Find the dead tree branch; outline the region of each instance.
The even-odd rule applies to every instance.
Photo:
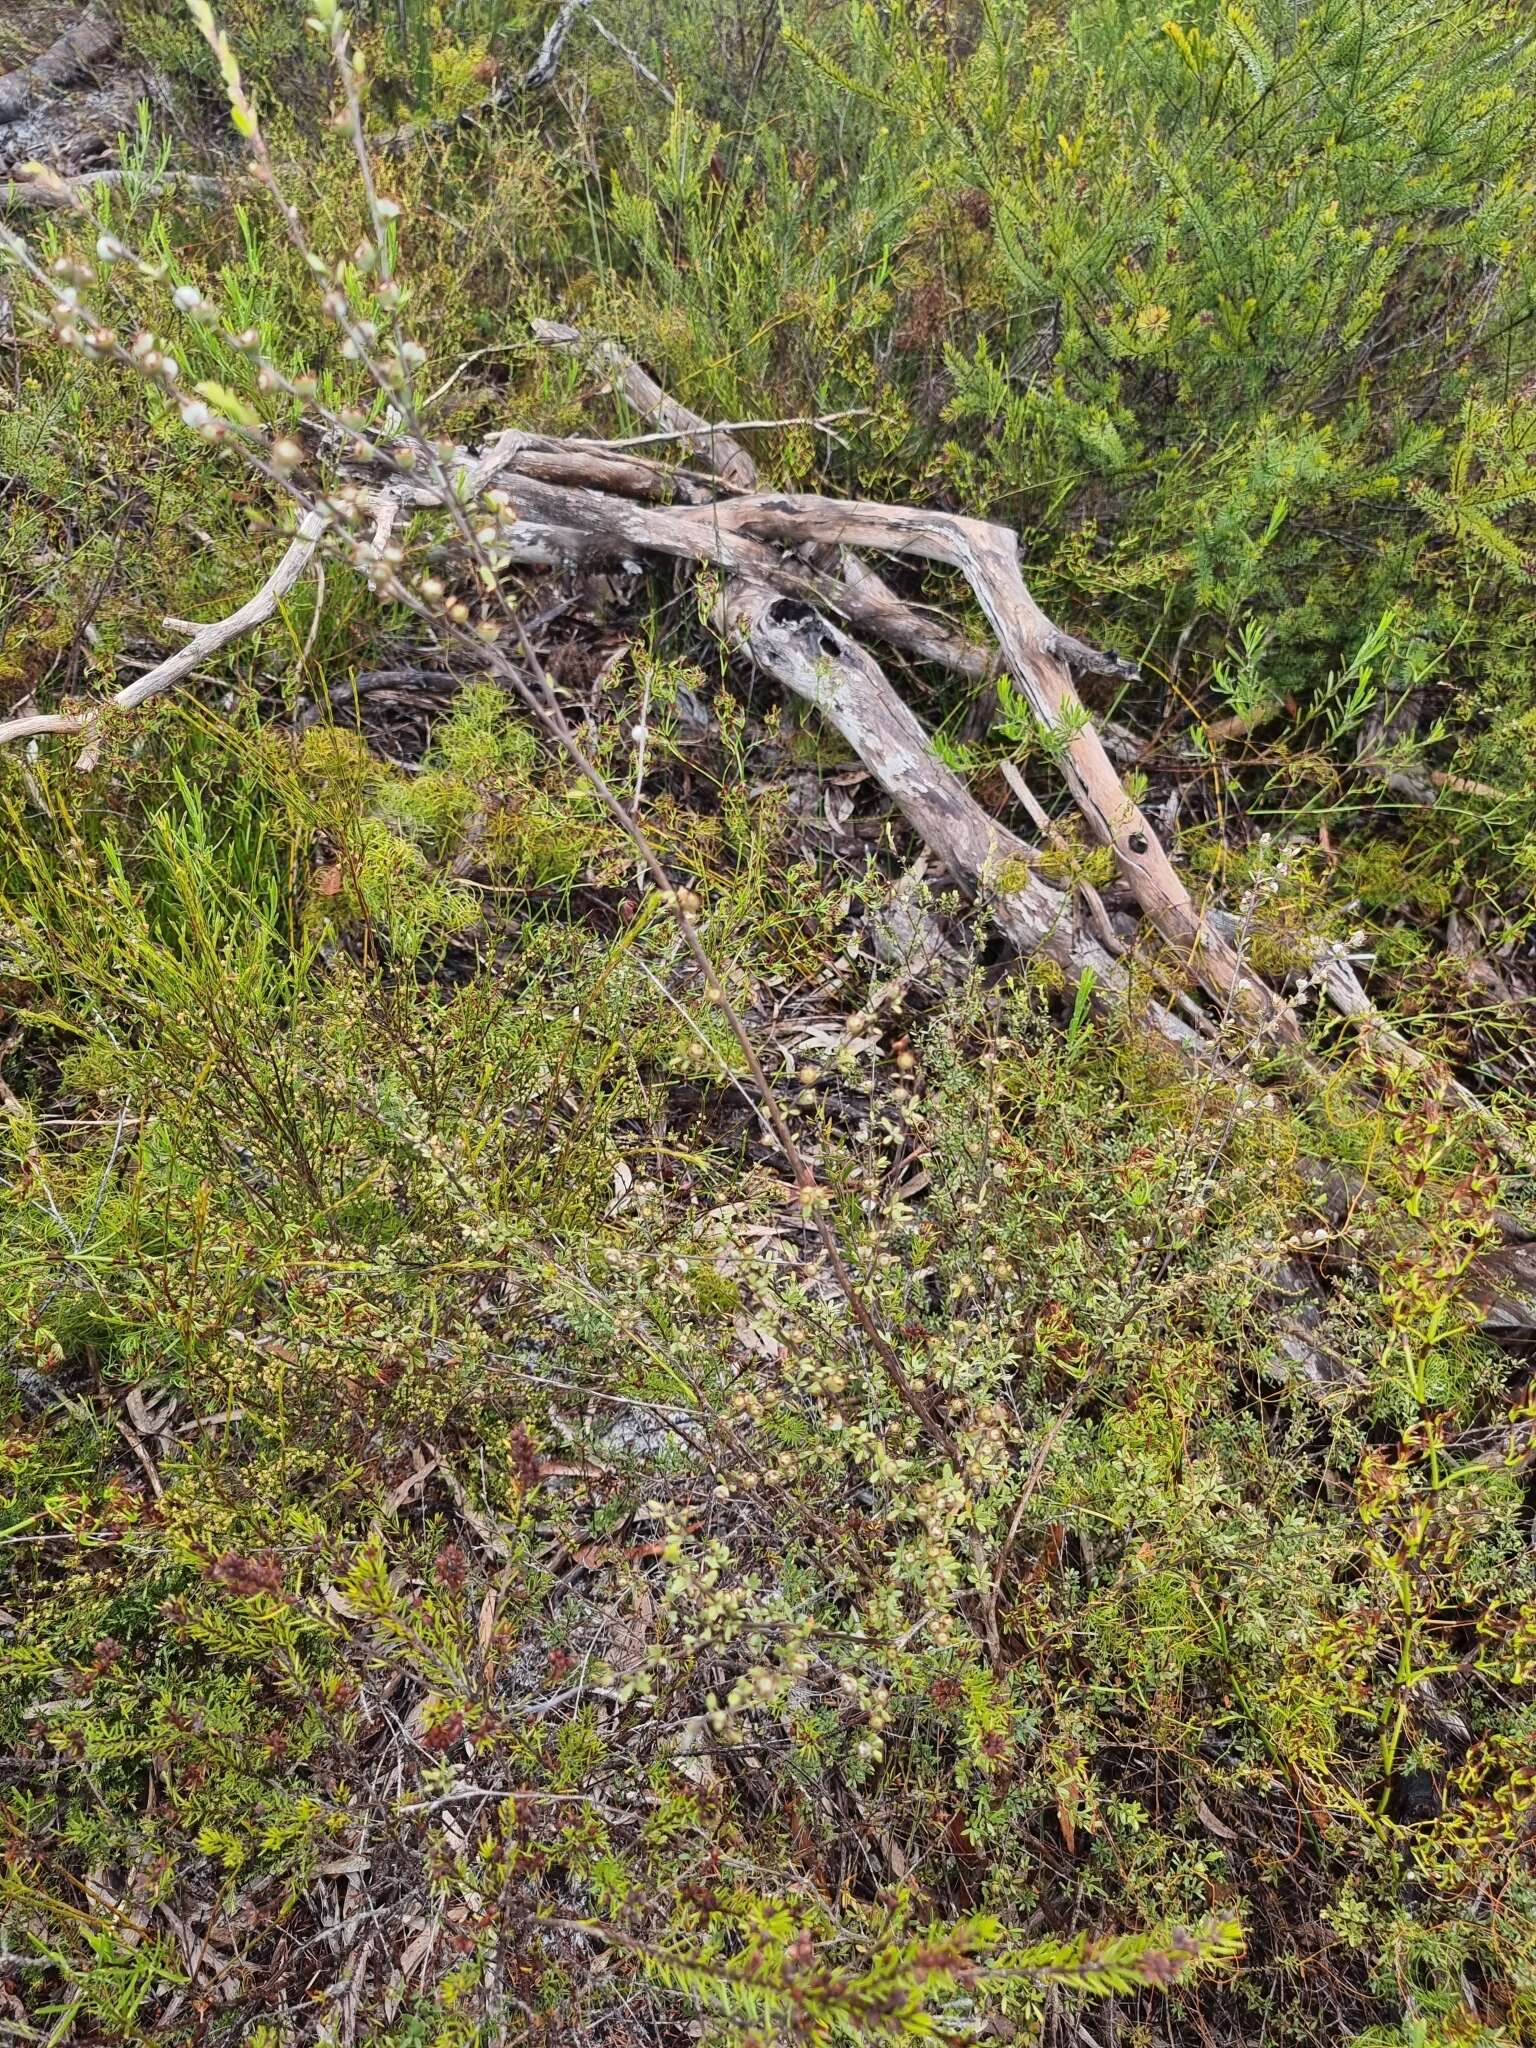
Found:
[[[559,352],[579,355],[606,374],[613,389],[644,417],[687,442],[730,487],[746,492],[756,489],[758,481],[757,465],[748,451],[727,430],[717,428],[670,397],[642,366],[610,340],[589,338],[576,329],[537,319],[533,324],[536,339]]]
[[[755,461],[743,447],[673,400],[635,360],[609,340],[588,341],[577,330],[536,322],[537,336],[554,347],[582,354],[605,370],[616,388],[643,416],[689,433],[692,444],[731,487],[751,496],[711,506],[704,516],[713,523],[804,551],[821,567],[852,560],[850,549],[868,547],[940,562],[963,573],[995,633],[1004,661],[1044,729],[1059,740],[1068,785],[1096,836],[1113,850],[1122,873],[1148,918],[1211,994],[1294,1044],[1300,1036],[1289,1009],[1242,964],[1222,936],[1202,918],[1147,821],[1122,786],[1072,682],[1068,661],[1092,651],[1060,634],[1035,604],[1019,568],[1016,536],[1002,527],[949,514],[797,496],[764,497]],[[890,638],[893,623],[912,651],[936,653],[931,625],[920,635],[925,647],[914,646],[910,611],[866,565],[857,564],[844,576],[863,599],[864,624]],[[955,638],[944,629],[939,642],[953,661]]]
[[[1094,987],[1109,1001],[1129,1002],[1134,998],[1127,967],[1096,938],[1078,928],[1067,896],[1043,882],[1032,869],[1031,848],[985,813],[956,774],[939,759],[925,730],[872,658],[808,603],[738,579],[729,585],[720,610],[720,623],[736,647],[779,683],[814,706],[839,732],[944,866],[971,893],[982,896],[1001,930],[1019,950],[1055,960],[1075,985],[1091,973]],[[1202,1048],[1197,1033],[1166,1011],[1150,1004],[1148,1014],[1157,1031],[1186,1052]]]
[[[29,715],[0,724],[0,744],[44,734],[81,734],[94,732],[108,713],[127,711],[165,691],[219,650],[268,621],[302,576],[319,546],[326,522],[324,513],[317,510],[305,515],[291,544],[265,584],[232,614],[198,627],[187,645],[105,701],[78,713]],[[93,751],[88,749],[81,766],[89,766]]]
[[[82,172],[67,178],[51,172],[41,177],[13,171],[0,181],[0,212],[39,211],[82,212],[98,191],[121,189],[126,180],[123,171],[111,168]],[[145,191],[156,194],[165,193],[201,204],[220,204],[229,196],[226,181],[207,175],[168,172],[147,182]]]
[[[120,36],[116,24],[100,14],[87,13],[35,59],[0,77],[0,126],[17,123],[47,94],[68,88],[86,78],[115,49]]]
[[[567,37],[578,15],[589,4],[589,0],[564,0],[549,26],[537,55],[523,78],[524,89],[532,91],[542,90],[552,83],[558,71],[561,53]]]

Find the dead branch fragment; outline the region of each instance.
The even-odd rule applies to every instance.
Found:
[[[0,186],[0,212],[41,211],[81,212],[97,192],[121,189],[125,181],[123,171],[112,168],[82,172],[67,178],[52,172],[39,176],[31,166],[17,167]],[[169,172],[148,182],[145,191],[152,194],[173,193],[179,198],[203,205],[222,204],[229,192],[224,181],[213,176]]]
[[[303,574],[320,543],[327,517],[318,509],[306,515],[291,544],[265,584],[232,614],[196,628],[187,645],[102,703],[77,713],[29,715],[0,724],[0,744],[44,734],[80,734],[94,731],[106,713],[129,710],[169,688],[220,649],[266,622]],[[81,765],[89,766],[95,749],[87,749]]]
[[[523,83],[527,90],[542,90],[552,83],[558,71],[561,52],[574,21],[588,4],[590,0],[564,0],[547,31],[535,60],[524,76]]]
[[[10,125],[22,119],[44,96],[82,82],[116,47],[120,35],[116,24],[101,14],[87,13],[33,60],[0,78],[0,125]]]
[[[1290,1011],[1240,961],[1229,945],[1201,916],[1143,814],[1126,793],[1085,711],[1064,661],[1052,651],[1056,631],[1036,606],[1019,569],[1016,537],[1001,527],[941,512],[795,496],[757,496],[678,516],[695,523],[704,517],[788,547],[814,541],[878,548],[941,562],[964,574],[999,640],[1009,669],[1044,729],[1056,739],[1068,785],[1095,835],[1114,851],[1120,870],[1148,918],[1211,994],[1254,1022],[1265,1024],[1293,1043],[1300,1035]]]
[[[1129,798],[1075,690],[1068,663],[1109,668],[1111,661],[1059,632],[1036,606],[1019,569],[1016,536],[999,526],[944,513],[804,497],[755,495],[708,508],[711,522],[799,549],[820,568],[852,560],[848,550],[864,546],[941,562],[964,574],[995,633],[1006,664],[1040,721],[1060,741],[1068,784],[1096,836],[1111,848],[1144,913],[1210,992],[1252,1022],[1264,1024],[1294,1044],[1300,1035],[1289,1009],[1244,966],[1220,934],[1202,919],[1145,817]],[[693,444],[734,489],[756,494],[757,465],[738,442],[722,446],[716,430],[666,396],[651,375],[612,342],[587,340],[579,331],[536,322],[538,338],[601,364],[627,400],[646,416],[691,431]],[[906,644],[916,652],[907,607],[862,563],[848,575],[848,588],[861,592],[866,625],[906,628]],[[952,661],[957,651],[947,630],[940,641]],[[931,648],[932,628],[920,638]]]
[[[934,750],[928,735],[873,659],[811,605],[739,579],[728,586],[719,621],[742,651],[780,684],[813,705],[846,740],[927,845],[968,892],[983,895],[999,926],[1020,950],[1053,958],[1075,984],[1091,973],[1094,987],[1106,1000],[1126,1002],[1133,995],[1126,967],[1094,937],[1078,928],[1069,900],[1034,874],[1027,845],[989,816]],[[1152,1004],[1150,1018],[1160,1033],[1187,1052],[1200,1048],[1198,1035],[1170,1013]]]
[[[577,329],[538,319],[533,324],[535,337],[550,348],[584,357],[608,376],[612,388],[643,416],[684,439],[728,485],[745,492],[757,488],[757,465],[746,449],[725,430],[718,429],[670,397],[647,371],[613,342],[586,337]]]

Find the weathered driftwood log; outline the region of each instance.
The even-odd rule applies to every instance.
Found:
[[[615,343],[554,322],[534,320],[535,337],[555,349],[583,357],[604,375],[609,384],[640,416],[684,440],[728,487],[745,493],[758,492],[762,481],[756,460],[732,430],[716,425],[671,397],[635,359]],[[861,587],[864,626],[890,645],[978,682],[994,680],[1005,665],[1000,649],[969,640],[941,618],[900,598],[872,566],[848,549],[821,543],[806,552],[810,563]],[[1053,653],[1085,672],[1134,679],[1137,665],[1103,653],[1053,627]]]

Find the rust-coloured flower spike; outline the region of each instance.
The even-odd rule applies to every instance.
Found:
[[[509,1457],[514,1485],[519,1492],[525,1494],[533,1489],[539,1477],[539,1461],[536,1443],[526,1425],[519,1421],[510,1432],[509,1445]]]
[[[265,1594],[275,1594],[281,1591],[283,1579],[281,1564],[274,1555],[247,1556],[231,1551],[223,1555],[212,1568],[210,1576],[240,1598],[256,1597]]]

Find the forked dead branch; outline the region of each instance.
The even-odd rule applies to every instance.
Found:
[[[740,444],[685,410],[609,344],[600,358],[644,414],[683,436],[735,493],[710,497],[692,477],[616,449],[511,432],[458,462],[455,485],[470,502],[500,481],[516,484],[516,517],[501,543],[508,563],[568,565],[648,551],[722,568],[745,590],[762,590],[842,618],[913,653],[955,657],[965,642],[901,600],[852,550],[861,547],[938,562],[961,571],[993,625],[1004,660],[1059,749],[1067,781],[1091,830],[1110,849],[1150,924],[1223,1011],[1293,1044],[1300,1039],[1294,1017],[1197,907],[1142,812],[1125,791],[1076,692],[1069,665],[1113,666],[1055,627],[1035,605],[1018,566],[1016,538],[999,527],[941,512],[758,491],[755,465]],[[1075,974],[1091,967],[1105,995],[1123,993],[1124,976],[1101,946],[1061,935],[1066,902],[1028,873],[1022,845],[990,822],[916,728],[927,787],[945,793],[940,806],[912,809],[913,777],[884,760],[879,725],[899,730],[905,708],[873,663],[862,695],[883,700],[884,720],[866,726],[858,751],[933,849],[968,886],[995,885],[1004,863],[1015,869],[1001,922],[1022,949],[1047,949]],[[267,620],[322,541],[325,520],[312,510],[266,587],[228,618],[200,628],[191,643],[98,709],[21,717],[0,727],[0,741],[90,731],[106,710],[128,711],[176,682],[212,652]],[[419,505],[444,502],[435,479],[374,476],[370,499],[397,496]],[[821,636],[823,660],[857,661],[860,650],[829,622]],[[1181,1046],[1194,1041],[1190,1028],[1160,1010],[1156,1026]],[[759,607],[751,612],[764,651],[788,614],[772,619]],[[945,844],[939,814],[964,823],[963,845]],[[996,843],[994,856],[975,857],[978,827]],[[567,347],[577,338],[568,329],[545,337]]]
[[[624,442],[505,431],[475,451],[432,443],[415,418],[406,369],[369,366],[392,402],[384,432],[317,410],[327,458],[282,454],[237,420],[251,463],[284,489],[303,515],[295,537],[263,588],[228,617],[193,629],[188,644],[102,704],[22,716],[0,726],[0,741],[83,735],[82,768],[98,758],[103,721],[152,699],[232,640],[261,626],[321,549],[336,551],[382,595],[407,602],[457,653],[475,654],[527,703],[590,777],[663,886],[666,879],[639,831],[582,753],[522,630],[508,574],[526,565],[566,569],[659,556],[724,572],[714,623],[729,645],[830,720],[951,877],[981,901],[1018,951],[1046,955],[1095,1006],[1133,1010],[1182,1057],[1209,1058],[1213,1040],[1265,1049],[1316,1085],[1294,1011],[1244,959],[1241,928],[1195,900],[1114,767],[1072,675],[1135,673],[1056,627],[1033,600],[1009,528],[944,511],[764,490],[753,456],[737,436],[683,407],[615,343],[540,322],[538,339],[586,361],[662,438],[686,449],[686,463],[659,460]],[[1040,877],[1032,849],[982,809],[852,630],[977,680],[1007,671],[1035,716],[1090,835],[1109,851],[1154,940],[1134,953],[1105,944],[1102,905],[1093,916]],[[996,638],[990,651],[894,591],[866,553],[936,564],[961,575]],[[1375,1034],[1381,1049],[1412,1065],[1419,1056],[1378,1019],[1349,963],[1322,947],[1313,979],[1336,1008]],[[402,579],[403,549],[387,544],[398,513],[437,510],[445,520],[432,587]],[[1520,1322],[1530,1317],[1526,1250],[1513,1246],[1487,1289],[1489,1313]],[[94,353],[146,368],[114,335],[68,307],[55,311],[55,332]],[[174,359],[158,356],[149,374],[172,390],[189,424],[218,440],[231,428],[179,386]],[[380,339],[333,293],[347,345],[369,357]],[[1455,1088],[1510,1158],[1523,1158],[1519,1142],[1485,1105]],[[24,245],[0,226],[0,241],[38,282],[47,281]],[[379,248],[385,235],[358,125],[356,135]],[[279,199],[292,239],[309,255],[296,212]],[[809,1201],[816,1193],[785,1137],[797,1184]],[[1203,1011],[1182,986],[1188,977],[1213,1007]],[[777,1126],[770,1085],[760,1076],[767,1117]],[[256,136],[258,183],[272,171]],[[707,985],[717,994],[712,968],[695,952]]]

